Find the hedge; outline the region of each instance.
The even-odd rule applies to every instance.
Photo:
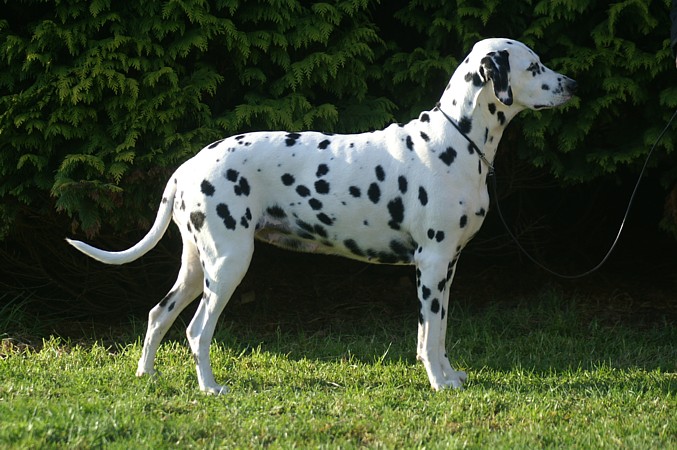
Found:
[[[172,0],[133,2],[62,0],[5,0],[0,25],[0,235],[6,236],[21,217],[51,217],[57,211],[70,222],[72,230],[94,235],[104,226],[111,230],[146,229],[155,212],[160,192],[171,171],[205,145],[221,137],[245,131],[270,129],[357,132],[380,128],[393,121],[406,121],[435,103],[452,72],[476,40],[492,36],[509,36],[530,45],[548,65],[578,80],[580,93],[565,109],[524,114],[511,125],[501,152],[513,152],[524,160],[551,173],[563,185],[638,171],[649,146],[677,105],[676,68],[669,46],[668,1],[628,0],[613,3],[575,0],[501,2],[497,0],[338,0],[318,3],[289,0]],[[652,176],[660,177],[667,192],[677,180],[675,153],[676,134],[667,133],[652,164]]]

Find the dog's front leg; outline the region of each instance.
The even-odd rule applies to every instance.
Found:
[[[448,268],[451,267],[452,261],[440,255],[429,255],[424,250],[417,256],[417,282],[420,312],[419,321],[417,352],[418,359],[423,362],[433,389],[440,390],[449,387],[460,388],[465,378],[465,373],[454,371],[449,363],[444,346],[446,328],[445,323],[448,304]]]
[[[443,299],[442,304],[440,325],[441,326],[439,350],[442,369],[447,384],[455,388],[462,388],[463,383],[467,380],[467,372],[455,370],[451,365],[448,358],[446,346],[446,338],[449,308],[450,288],[455,273],[456,263],[458,259],[458,252],[456,256],[449,265],[447,272],[447,278],[441,295]]]

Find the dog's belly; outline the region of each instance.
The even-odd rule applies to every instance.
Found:
[[[341,236],[334,232],[330,235],[320,228],[301,222],[301,225],[289,226],[285,224],[275,224],[267,223],[256,230],[255,239],[289,250],[303,252],[333,255],[345,257],[370,263],[402,265],[408,265],[413,263],[413,256],[417,246],[410,236],[404,233],[388,232],[380,233],[380,239],[371,239],[361,235],[355,237]]]

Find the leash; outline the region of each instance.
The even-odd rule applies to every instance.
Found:
[[[491,179],[492,193],[494,198],[494,202],[499,217],[508,234],[515,243],[520,251],[534,264],[550,274],[565,279],[575,279],[582,278],[596,271],[607,261],[617,244],[628,217],[629,213],[650,158],[656,147],[672,124],[677,115],[677,109],[673,114],[664,128],[654,142],[646,158],[632,192],[622,220],[614,240],[609,249],[600,262],[590,269],[578,274],[563,274],[549,268],[535,258],[524,248],[510,228],[500,208],[497,192],[497,185],[494,166],[485,156],[484,154],[469,136],[464,132],[460,128],[453,119],[442,110],[439,102],[436,107],[444,116],[469,143],[489,170],[488,175]]]

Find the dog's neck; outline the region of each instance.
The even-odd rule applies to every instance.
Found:
[[[500,102],[493,93],[493,87],[491,82],[478,85],[470,81],[465,81],[465,74],[458,70],[452,78],[439,103],[439,108],[462,128],[467,136],[479,147],[489,161],[493,163],[498,144],[507,125],[521,109],[515,105],[507,106]],[[449,123],[447,133],[458,133]],[[470,129],[466,130],[468,123]]]

